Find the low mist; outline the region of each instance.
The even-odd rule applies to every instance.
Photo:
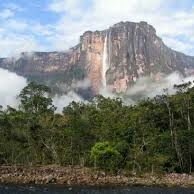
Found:
[[[148,98],[152,98],[157,95],[160,95],[164,93],[164,89],[168,89],[168,93],[171,94],[175,93],[174,85],[183,83],[194,80],[194,76],[187,77],[183,77],[180,73],[175,72],[167,76],[163,76],[159,81],[155,81],[149,77],[143,77],[137,80],[134,86],[133,86],[127,90],[126,94],[122,95],[117,95],[110,92],[103,88],[99,93],[105,97],[111,97],[109,98],[121,97],[126,104],[134,104],[138,101],[142,99]],[[0,68],[0,103],[5,109],[7,105],[9,105],[16,108],[19,102],[18,103],[17,97],[22,89],[27,85],[27,80],[23,77],[16,74]],[[62,112],[63,108],[69,105],[72,101],[79,102],[88,102],[83,98],[73,91],[68,92],[68,93],[61,96],[57,95],[53,97],[53,103],[57,108],[57,112]],[[90,82],[87,79],[74,84],[73,88],[82,88],[84,89],[90,86]]]
[[[53,99],[53,103],[57,108],[56,112],[60,112],[58,113],[62,112],[63,108],[64,107],[68,106],[72,101],[79,102],[84,102],[85,100],[77,94],[74,92],[72,91],[70,92],[65,95],[60,96],[56,95]]]
[[[27,79],[23,77],[4,69],[0,68],[0,105],[3,106],[4,110],[7,106],[7,105],[17,108],[19,102],[17,98],[21,91],[26,85],[27,87]],[[64,95],[60,96],[56,95],[57,96],[53,97],[53,103],[57,108],[57,112],[62,112],[63,108],[64,107],[68,105],[73,101],[77,102],[82,101],[84,101],[84,99],[74,92],[72,91]],[[88,84],[89,86],[89,81],[87,80],[83,80],[83,82],[78,82],[78,86],[81,87],[85,88]]]
[[[157,95],[161,95],[164,93],[164,89],[168,89],[168,94],[172,94],[176,93],[176,90],[174,89],[174,85],[185,83],[191,81],[191,83],[194,79],[194,76],[184,77],[178,72],[173,72],[173,73],[166,76],[161,77],[160,80],[156,81],[149,77],[143,77],[138,80],[137,81],[134,86],[131,87],[126,93],[126,97],[132,99],[132,101],[136,101],[142,99],[149,98],[147,97],[151,98],[155,97]]]
[[[0,68],[0,105],[2,105],[5,109],[7,105],[9,105],[15,107],[18,105],[17,97],[22,89],[27,85],[27,80],[23,77],[16,74]]]

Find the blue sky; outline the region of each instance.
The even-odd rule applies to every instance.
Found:
[[[192,0],[136,0],[0,0],[0,57],[11,56],[16,55],[24,51],[41,51],[66,50],[70,47],[78,43],[80,35],[87,30],[101,30],[121,21],[133,21],[138,22],[143,20],[153,25],[156,29],[158,34],[164,41],[170,47],[194,56],[194,1]]]

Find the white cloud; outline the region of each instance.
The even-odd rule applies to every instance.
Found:
[[[9,19],[8,21],[7,19],[5,26],[6,24],[6,29],[9,29],[11,33],[13,31],[21,32],[27,30],[29,26],[28,25],[26,22],[18,20],[13,19]]]
[[[91,83],[89,79],[85,78],[85,79],[78,81],[74,83],[72,83],[71,87],[76,89],[77,88],[87,89],[88,88],[91,86]]]
[[[48,45],[46,46],[47,37],[54,35],[53,31],[54,27],[49,25],[45,25],[36,20],[36,17],[30,19],[26,17],[24,17],[25,15],[24,11],[26,11],[25,8],[20,7],[18,4],[8,2],[2,5],[3,10],[0,10],[0,57],[8,57],[18,55],[22,52],[42,51],[46,51],[48,49]],[[23,12],[23,13],[18,16],[18,12]],[[23,15],[22,17],[20,16]]]
[[[156,96],[157,95],[161,95],[164,93],[164,89],[168,89],[168,93],[170,94],[174,94],[176,91],[174,87],[174,85],[190,82],[193,82],[194,78],[194,76],[184,77],[177,72],[173,72],[172,74],[166,76],[161,77],[161,79],[157,81],[155,81],[149,77],[143,77],[138,80],[137,81],[135,85],[128,90],[126,94],[125,99],[129,99],[130,98],[135,100],[136,101],[137,101],[143,98],[152,98]]]
[[[167,45],[168,45],[173,49],[179,51],[188,53],[192,53],[193,47],[194,47],[192,42],[186,42],[180,41],[174,38],[168,37],[164,37],[163,39],[166,44]]]
[[[16,17],[18,11],[22,11],[22,8],[16,4],[6,4],[0,14],[1,25],[0,30],[0,35],[1,39],[6,39],[7,41],[12,37],[15,46],[15,42],[21,45],[29,38],[30,43],[26,43],[23,45],[29,45],[30,50],[36,49],[40,51],[43,47],[47,50],[65,50],[73,46],[78,43],[80,35],[81,35],[88,30],[102,30],[107,28],[112,25],[121,21],[132,21],[137,22],[142,21],[146,21],[155,27],[158,35],[164,39],[165,43],[171,47],[184,52],[194,55],[194,10],[192,7],[185,9],[183,7],[175,8],[180,3],[175,0],[169,0],[168,2],[161,0],[93,0],[89,1],[71,0],[50,0],[50,4],[47,7],[46,11],[50,14],[57,14],[59,20],[55,23],[49,24],[43,24],[35,17],[31,20],[26,18],[20,19]],[[8,48],[9,50],[11,43],[7,44],[3,41],[4,48],[0,47],[1,52],[2,50],[1,56],[6,56]],[[178,35],[184,38],[182,39],[177,39]],[[42,43],[38,43],[41,39]],[[12,50],[16,48],[13,46]]]
[[[81,10],[80,9],[82,3],[80,2],[82,1],[76,0],[53,0],[53,1],[48,7],[48,9],[57,13],[67,12],[73,16],[77,15],[79,14]]]
[[[64,0],[62,1],[53,0],[53,1],[48,7],[49,10],[59,13],[65,11],[66,11],[66,2]]]
[[[55,34],[52,26],[50,25],[42,25],[39,23],[35,23],[31,25],[33,26],[33,27],[31,31],[34,32],[35,32],[35,33],[40,35],[40,34],[45,37],[49,36],[48,37]]]
[[[30,21],[14,18],[7,18],[0,22],[1,26],[0,27],[0,57],[8,57],[17,55],[22,52],[42,51],[46,51],[48,49],[45,45],[41,43],[37,37],[41,37],[41,38],[46,40],[47,38],[48,37],[54,34],[53,29],[53,27],[49,25],[42,25],[39,23],[34,21]]]
[[[58,113],[62,112],[63,108],[69,105],[72,101],[79,102],[87,102],[83,100],[80,96],[75,93],[71,91],[71,92],[68,93],[68,94],[61,96],[55,96],[53,99],[53,103],[57,108],[57,112],[60,112]]]
[[[137,13],[148,12],[153,11],[154,12],[159,9],[161,4],[161,0],[150,0],[144,1],[146,0],[129,0],[131,1],[125,0],[120,0],[122,1],[114,0],[109,0],[103,1],[105,0],[95,0],[94,3],[93,10],[95,15],[103,17],[105,17],[107,16],[105,15],[112,16],[116,15],[118,18],[120,14],[122,16],[120,17],[125,17],[130,14],[133,13]],[[106,14],[106,15],[101,14],[103,13]]]
[[[0,68],[0,105],[4,106],[5,109],[7,105],[15,106],[13,107],[17,106],[18,102],[16,99],[16,98],[19,94],[22,89],[27,85],[27,83],[26,79],[22,77],[17,75],[14,73],[9,72]]]
[[[0,34],[0,53],[4,55],[2,56],[13,56],[17,55],[22,52],[29,51],[35,51],[40,49],[41,47],[36,41],[33,37],[29,36],[25,35],[27,36],[17,34],[17,35],[10,33],[5,36]]]
[[[16,74],[0,68],[0,105],[4,107],[5,109],[7,105],[17,108],[16,107],[18,106],[19,102],[17,97],[21,91],[26,85],[27,87],[27,82],[26,78],[25,78]],[[56,95],[53,99],[53,103],[57,108],[57,112],[62,112],[63,108],[64,107],[69,105],[72,101],[79,102],[88,102],[83,99],[77,94],[75,92],[71,91],[65,95],[59,96]],[[86,80],[81,81],[76,84],[78,84],[77,87],[81,87],[84,88],[88,86],[90,81]]]
[[[164,37],[170,36],[171,40],[172,41],[168,41],[168,46],[173,47],[175,42],[182,51],[188,52],[188,49],[183,48],[184,42],[177,39],[177,36],[184,36],[189,37],[194,39],[194,11],[191,7],[187,12],[181,9],[177,9],[173,8],[178,2],[174,0],[167,2],[160,0],[105,0],[93,0],[92,6],[88,9],[82,10],[80,6],[80,1],[76,0],[53,0],[51,5],[48,7],[53,11],[59,13],[61,17],[56,25],[56,36],[51,38],[54,47],[61,50],[67,49],[69,47],[75,45],[78,41],[79,36],[86,30],[101,30],[107,28],[115,23],[122,21],[133,21],[137,22],[142,21],[146,21],[151,24],[155,27],[159,36]],[[168,5],[172,6],[172,10],[168,8]],[[75,16],[79,17],[79,19],[73,17]],[[74,13],[75,10],[78,13]],[[190,43],[186,43],[190,45]]]
[[[17,4],[13,3],[9,2],[11,3],[6,2],[6,4],[4,6],[5,8],[10,9],[14,11],[20,12],[24,10],[24,8],[23,8]]]
[[[1,10],[0,14],[0,18],[5,19],[13,17],[15,14],[11,9],[3,9],[5,10]]]

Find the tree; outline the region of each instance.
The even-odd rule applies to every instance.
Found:
[[[33,114],[41,114],[47,112],[47,113],[49,112],[53,113],[56,109],[57,108],[52,105],[52,100],[48,95],[50,91],[50,89],[46,86],[37,84],[33,82],[31,82],[23,89],[19,95],[20,105],[20,109],[21,109],[28,113]]]
[[[109,171],[115,171],[119,170],[119,164],[122,159],[122,157],[120,153],[115,149],[115,147],[108,142],[98,142],[92,147],[91,152],[91,158],[94,163],[94,166]]]

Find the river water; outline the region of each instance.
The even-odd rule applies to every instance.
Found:
[[[75,188],[67,188],[60,186],[20,186],[0,185],[0,194],[129,194],[179,194],[194,194],[194,187],[193,189],[175,188],[158,188],[138,187],[118,188],[95,188],[93,187],[89,188],[85,187]]]

